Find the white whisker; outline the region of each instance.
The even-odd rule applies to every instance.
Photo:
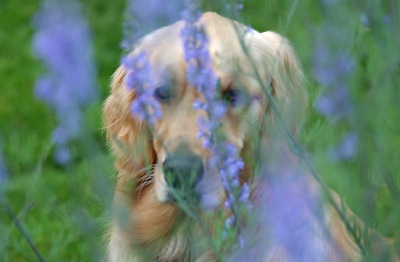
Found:
[[[139,183],[140,183],[138,187],[136,189],[138,198],[139,196],[140,198],[140,194],[142,190],[142,189],[154,182],[154,171],[155,165],[151,165],[150,169],[149,167],[148,167],[142,170],[142,172],[144,171],[148,171],[150,172],[146,172],[146,174],[140,178]]]

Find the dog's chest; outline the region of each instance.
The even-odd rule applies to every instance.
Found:
[[[208,243],[207,239],[199,234],[174,234],[160,251],[157,256],[159,262],[209,262],[216,261],[212,251],[212,249]]]

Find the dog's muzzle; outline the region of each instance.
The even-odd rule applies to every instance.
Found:
[[[198,203],[199,195],[196,189],[197,184],[199,183],[204,175],[204,171],[203,162],[200,157],[188,152],[183,151],[181,152],[170,153],[166,159],[163,164],[163,169],[165,178],[169,189],[169,193],[171,200],[176,201],[183,200],[190,203]]]

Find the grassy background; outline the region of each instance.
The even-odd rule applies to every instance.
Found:
[[[339,192],[355,212],[369,224],[384,233],[396,237],[400,234],[400,207],[397,203],[400,192],[399,162],[400,156],[400,110],[398,104],[400,98],[399,83],[399,18],[400,10],[397,4],[388,1],[376,6],[374,1],[355,1],[341,5],[337,11],[345,14],[352,37],[352,54],[356,59],[355,72],[350,80],[350,91],[356,107],[353,117],[345,122],[334,122],[317,114],[312,106],[316,97],[322,90],[313,79],[312,73],[314,41],[328,12],[317,1],[303,0],[295,6],[290,0],[275,1],[246,0],[242,20],[260,31],[274,30],[288,37],[297,51],[309,82],[308,87],[310,95],[310,115],[306,124],[302,142],[309,151],[319,172],[328,185]],[[104,237],[109,216],[115,172],[112,167],[112,160],[104,143],[101,121],[101,100],[87,110],[86,117],[91,146],[90,150],[82,143],[75,143],[74,148],[75,165],[65,169],[56,165],[49,156],[50,133],[56,125],[55,115],[44,104],[35,99],[33,92],[35,80],[42,71],[41,65],[32,52],[31,41],[33,33],[31,18],[40,6],[40,1],[2,0],[0,5],[0,132],[3,142],[3,153],[10,172],[10,179],[6,188],[0,188],[0,195],[18,216],[32,240],[46,259],[50,261],[98,261],[104,254]],[[121,52],[119,47],[125,2],[121,0],[108,1],[98,0],[82,0],[92,32],[102,100],[107,96],[110,77],[119,64]],[[3,205],[0,205],[0,261],[36,261],[34,254],[13,223]],[[360,134],[359,152],[354,160],[345,162],[332,161],[326,152],[340,140],[344,132],[351,129]],[[369,27],[362,26],[358,21],[362,12],[371,12],[378,22]],[[222,5],[206,0],[205,7],[211,10],[221,10]],[[392,16],[388,25],[379,22],[386,13]]]
[[[46,259],[50,261],[74,261],[99,260],[104,243],[103,239],[111,200],[114,181],[113,163],[108,154],[104,143],[101,120],[101,101],[87,110],[86,117],[90,137],[94,138],[92,147],[99,149],[89,151],[79,144],[74,145],[75,165],[66,169],[57,166],[49,155],[50,134],[56,125],[55,116],[46,105],[35,99],[33,92],[35,80],[43,69],[40,63],[32,52],[31,40],[34,33],[31,21],[32,17],[39,8],[42,1],[7,1],[0,1],[0,75],[3,83],[0,89],[0,130],[3,140],[3,151],[10,173],[10,182],[6,189],[5,197],[12,209],[16,213],[35,244]],[[102,99],[106,97],[111,74],[119,64],[121,50],[119,48],[124,1],[104,1],[90,0],[83,2],[88,21],[91,26]],[[4,208],[0,206],[0,261],[36,261],[35,256],[9,217]]]

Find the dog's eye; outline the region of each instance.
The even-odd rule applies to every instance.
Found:
[[[232,106],[236,106],[238,102],[240,91],[236,89],[227,89],[229,90],[225,90],[222,94],[222,97],[226,103]]]
[[[170,87],[168,86],[161,86],[157,88],[156,88],[154,92],[154,97],[161,102],[165,102],[169,100],[171,96]]]

